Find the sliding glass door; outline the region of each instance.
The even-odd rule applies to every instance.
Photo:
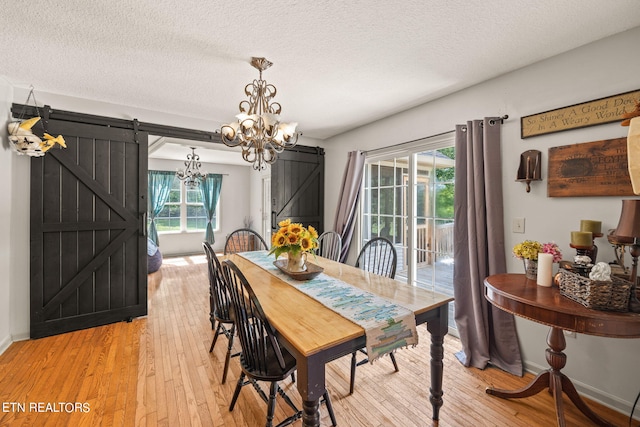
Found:
[[[362,243],[379,236],[389,239],[394,245],[398,254],[396,278],[413,285],[448,295],[453,295],[453,251],[455,154],[452,137],[415,144],[404,150],[396,149],[386,154],[383,149],[366,157],[361,229]],[[453,304],[450,304],[449,328],[455,328],[453,317]]]

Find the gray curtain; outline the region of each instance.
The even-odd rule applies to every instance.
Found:
[[[344,263],[347,257],[354,230],[356,215],[356,209],[362,184],[365,156],[362,151],[353,151],[348,153],[348,161],[345,170],[336,212],[334,224],[334,231],[340,234],[342,241],[342,248],[339,261]]]
[[[212,219],[215,213],[221,189],[223,175],[219,174],[207,174],[200,184],[200,188],[203,200],[203,204],[207,217],[207,222],[205,236],[205,240],[211,245],[215,243],[215,239],[212,224]]]
[[[464,125],[457,125],[455,133],[455,208],[454,253],[454,275],[455,319],[463,349],[455,355],[464,365],[484,369],[489,363],[515,375],[523,376],[523,365],[513,316],[491,305],[484,297],[484,280],[487,276],[506,272],[500,142],[501,118],[487,118],[468,122]]]

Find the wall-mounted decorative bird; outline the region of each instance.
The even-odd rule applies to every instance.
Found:
[[[64,139],[61,134],[56,137],[53,137],[53,136],[45,132],[44,135],[44,140],[41,145],[41,148],[43,152],[47,151],[56,144],[60,145],[64,148],[66,148],[66,144]]]
[[[16,121],[8,123],[7,127],[9,134],[9,139],[17,153],[34,157],[41,157],[51,148],[57,144],[66,149],[66,143],[61,134],[56,137],[44,132],[44,141],[39,137],[33,133],[32,129],[34,125],[40,121],[41,117],[34,117],[23,121]]]

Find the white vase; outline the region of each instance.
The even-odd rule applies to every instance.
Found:
[[[296,253],[288,252],[288,260],[287,269],[291,272],[301,272],[306,271],[307,267],[306,268],[307,252],[300,252]]]

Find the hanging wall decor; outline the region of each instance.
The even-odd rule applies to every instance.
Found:
[[[526,192],[530,193],[530,184],[534,181],[541,181],[541,152],[538,150],[527,150],[520,155],[520,162],[517,174],[516,181],[526,183]]]
[[[548,158],[548,197],[565,197],[586,196],[590,197],[603,196],[633,196],[633,191],[627,165],[627,137],[607,140],[597,141],[549,148]]]
[[[640,89],[591,101],[527,116],[521,117],[521,139],[530,137],[573,129],[614,122],[623,120],[625,114],[633,110],[636,103],[640,101]]]
[[[66,143],[61,134],[55,137],[47,133],[44,124],[42,123],[34,93],[32,86],[24,106],[28,105],[32,98],[38,116],[23,120],[24,110],[17,119],[9,122],[7,126],[10,144],[13,149],[20,155],[27,155],[33,157],[42,157],[50,149],[57,144],[66,149]],[[38,136],[34,131],[37,124],[42,130],[42,137]]]

